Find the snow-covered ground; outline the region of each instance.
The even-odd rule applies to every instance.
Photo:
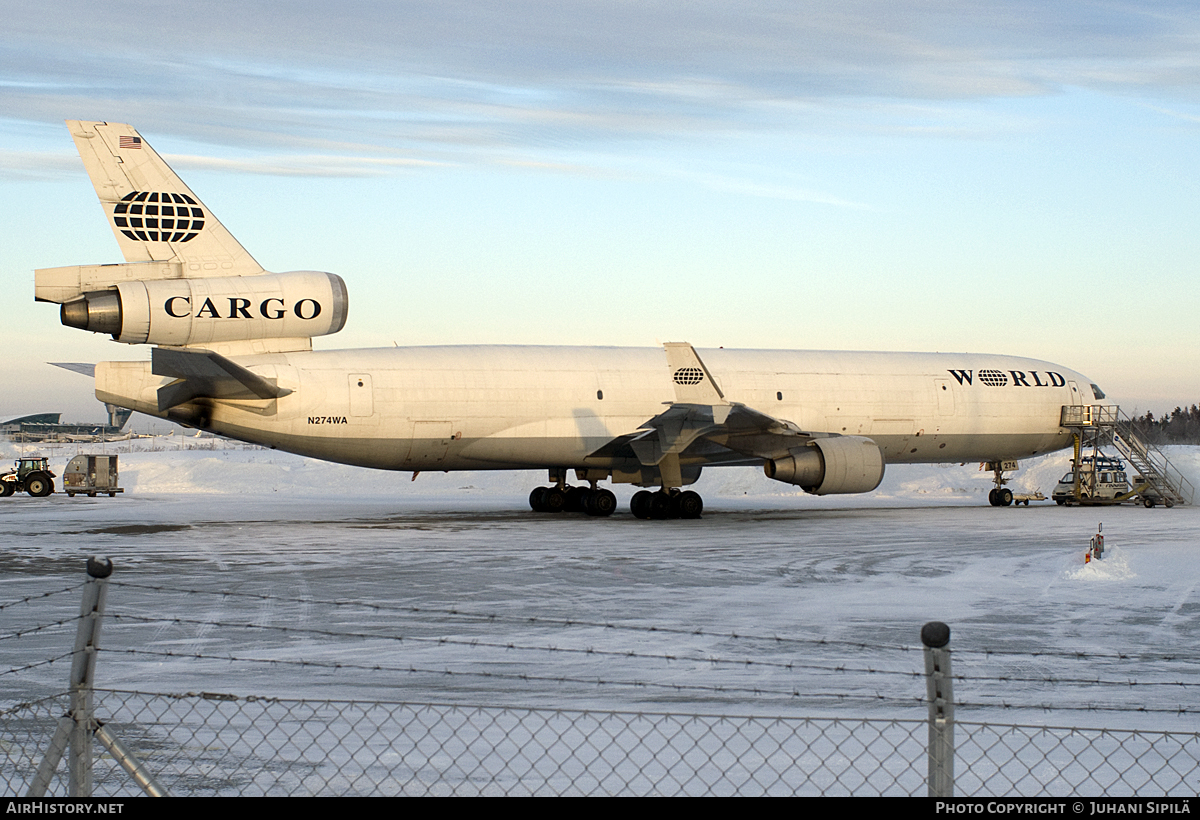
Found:
[[[943,620],[952,626],[960,720],[1197,730],[1196,715],[1168,713],[1195,703],[1200,639],[1200,513],[1194,508],[990,508],[985,501],[992,480],[975,465],[890,467],[882,487],[870,495],[814,498],[742,467],[707,471],[697,486],[707,507],[701,521],[639,522],[626,511],[630,488],[616,487],[622,506],[611,519],[530,514],[525,497],[546,476],[529,473],[390,474],[335,465],[262,449],[180,449],[207,441],[177,438],[106,445],[121,456],[122,497],[0,500],[6,544],[0,555],[0,605],[62,589],[82,579],[85,555],[108,555],[115,563],[98,673],[100,686],[172,692],[217,691],[254,695],[778,714],[923,716],[922,707],[905,702],[923,695],[918,633],[925,621]],[[69,652],[75,627],[63,625],[0,641],[0,672]],[[0,634],[22,631],[78,613],[77,590],[0,608]],[[68,667],[56,662],[4,675],[1,701],[8,703],[64,688]],[[1017,491],[1049,491],[1068,466],[1065,454],[1025,463],[1010,485]],[[1200,447],[1170,448],[1173,462],[1200,487]],[[1085,546],[1102,521],[1110,552],[1102,562],[1084,565]],[[81,448],[44,449],[57,472]]]

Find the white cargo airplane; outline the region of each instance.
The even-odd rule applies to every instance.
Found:
[[[1059,425],[1061,407],[1104,399],[1098,388],[1078,372],[1048,362],[997,355],[696,349],[684,342],[653,348],[473,346],[313,351],[311,338],[338,332],[347,321],[348,293],[341,277],[323,272],[266,273],[132,126],[116,123],[68,121],[70,131],[127,262],[37,270],[36,300],[60,303],[62,324],[108,335],[125,344],[153,344],[150,362],[101,362],[94,369],[98,400],[242,440],[336,462],[389,470],[547,469],[551,486],[535,488],[529,500],[535,511],[579,510],[602,517],[613,513],[617,498],[598,481],[662,488],[634,494],[630,510],[640,518],[699,517],[703,504],[698,494],[680,489],[695,482],[705,466],[763,465],[768,476],[815,494],[870,492],[880,484],[886,463],[999,462],[1047,453],[1071,445],[1071,434]],[[1012,503],[997,474],[993,505]],[[571,469],[581,486],[567,485]]]

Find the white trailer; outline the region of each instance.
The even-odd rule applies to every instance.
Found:
[[[107,493],[111,498],[124,490],[119,487],[118,474],[118,455],[88,455],[76,455],[69,462],[63,474],[65,492],[71,497],[79,493],[85,493],[90,497],[94,497],[99,493]]]

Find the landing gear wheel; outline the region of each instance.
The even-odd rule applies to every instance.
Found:
[[[545,501],[544,502],[545,494],[548,488],[544,487],[536,487],[531,492],[529,498],[529,502],[531,509],[535,512],[546,512]]]
[[[565,511],[570,512],[586,512],[588,501],[590,496],[593,491],[589,488],[585,487],[568,487],[565,489],[566,499]]]
[[[697,493],[693,491],[687,491],[680,494],[677,498],[677,504],[678,514],[680,518],[689,519],[700,519],[703,508],[703,502],[701,496]]]
[[[993,488],[988,495],[988,501],[991,506],[998,506],[997,495],[997,489]]]
[[[650,503],[654,494],[647,490],[641,490],[632,497],[630,503],[630,511],[638,519],[646,520],[650,518]]]
[[[613,514],[617,506],[617,499],[611,491],[604,489],[597,489],[589,492],[584,510],[590,515],[597,517],[607,517]]]
[[[1013,501],[1013,492],[1005,487],[997,492],[997,498],[998,506],[1004,506],[1006,507],[1012,505]]]
[[[53,493],[54,485],[53,481],[47,474],[40,472],[36,472],[26,476],[25,485],[27,494],[32,497],[46,497]]]
[[[657,520],[664,520],[670,518],[675,517],[677,510],[674,497],[665,492],[653,492],[649,501],[649,518]]]
[[[565,491],[557,487],[546,488],[544,499],[545,511],[553,513],[561,512],[565,509],[567,501],[567,496]]]

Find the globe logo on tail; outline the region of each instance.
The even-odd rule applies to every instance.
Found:
[[[142,241],[187,242],[194,238],[204,226],[204,211],[191,196],[176,193],[134,191],[124,196],[115,206],[113,217],[116,227],[129,239]]]

